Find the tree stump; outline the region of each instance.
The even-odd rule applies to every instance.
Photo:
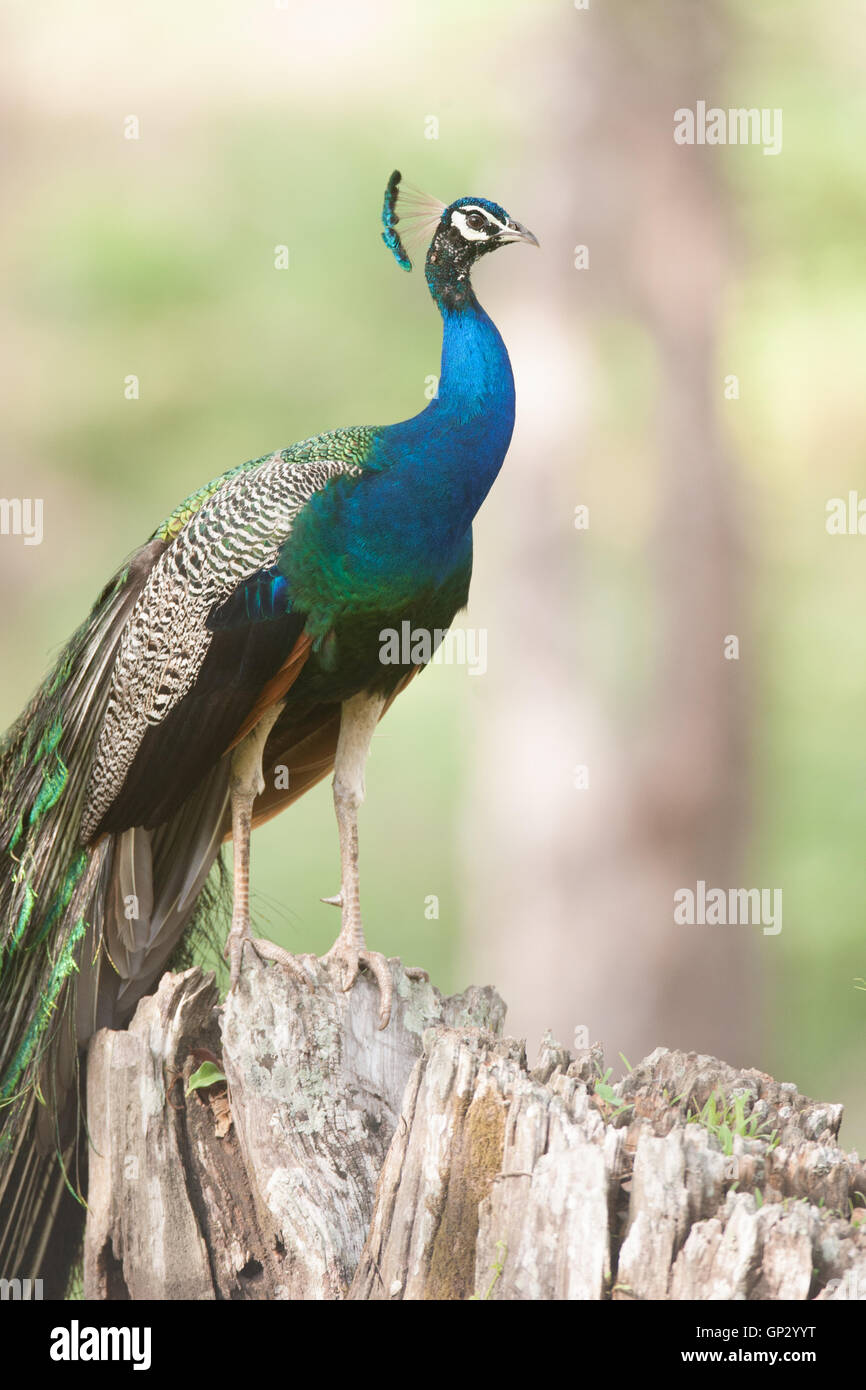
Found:
[[[214,979],[197,969],[166,975],[123,1032],[101,1030],[90,1043],[87,1087],[91,1144],[84,1297],[98,1299],[866,1299],[866,1166],[837,1145],[842,1106],[815,1103],[759,1071],[737,1071],[713,1058],[658,1049],[615,1086],[607,1084],[599,1046],[573,1055],[548,1037],[532,1070],[520,1042],[501,1038],[505,1007],[492,988],[473,988],[449,999],[391,962],[395,993],[391,1023],[377,1030],[378,994],[366,974],[344,995],[323,963],[304,957],[309,986],[248,955],[240,986],[220,1007]],[[206,1059],[217,1062],[226,1079],[187,1093],[189,1078]]]

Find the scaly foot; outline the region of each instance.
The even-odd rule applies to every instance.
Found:
[[[383,954],[358,947],[341,933],[329,951],[321,959],[327,965],[337,965],[341,989],[345,992],[353,987],[361,967],[368,969],[374,977],[380,991],[379,1030],[386,1028],[390,1018],[393,994],[393,982],[388,962]]]
[[[237,927],[233,924],[228,935],[223,955],[230,961],[230,992],[234,992],[239,982],[243,955],[244,946],[249,945],[261,959],[269,960],[284,967],[297,982],[309,985],[309,978],[296,958],[282,947],[266,939],[252,938],[249,923]]]
[[[320,959],[327,965],[336,965],[339,971],[341,988],[345,993],[352,988],[362,967],[368,969],[375,979],[380,992],[379,1029],[385,1029],[390,1019],[393,997],[393,981],[390,967],[391,961],[378,952],[370,951],[366,946],[362,927],[359,919],[345,924],[331,949]],[[404,972],[410,979],[430,981],[428,971],[419,968],[407,967]],[[343,909],[342,892],[333,897],[320,899],[325,903]]]

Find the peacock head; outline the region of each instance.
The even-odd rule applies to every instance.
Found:
[[[434,298],[444,307],[456,307],[471,296],[469,280],[472,267],[481,256],[514,241],[539,246],[536,237],[499,205],[485,198],[462,197],[448,206],[402,184],[399,171],[395,171],[388,182],[383,213],[383,239],[403,269],[412,270],[405,244],[406,239],[419,241],[433,233],[426,258],[426,277]]]

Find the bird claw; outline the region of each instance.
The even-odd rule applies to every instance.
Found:
[[[250,944],[259,957],[273,962],[283,967],[299,983],[310,985],[310,980],[300,963],[297,957],[280,946],[266,938],[250,939]]]
[[[339,968],[342,993],[348,992],[355,984],[360,968],[366,968],[373,975],[380,992],[379,1029],[385,1029],[390,1019],[393,994],[393,982],[388,962],[382,953],[358,948],[340,936],[322,960],[327,966],[335,965]]]
[[[244,947],[249,946],[260,959],[271,961],[287,970],[296,982],[309,985],[310,981],[297,959],[282,947],[264,938],[252,938],[248,928],[244,930],[231,929],[229,933],[223,955],[230,960],[230,993],[236,992],[240,977]]]
[[[365,951],[360,954],[360,963],[370,970],[378,984],[380,995],[379,1020],[379,1031],[383,1030],[389,1023],[392,1005],[393,982],[388,962],[382,953]]]

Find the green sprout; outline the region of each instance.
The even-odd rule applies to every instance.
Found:
[[[215,1064],[209,1061],[205,1061],[200,1066],[190,1077],[186,1092],[187,1096],[196,1090],[209,1087],[219,1082],[226,1081],[226,1076]]]
[[[724,1154],[730,1157],[733,1153],[733,1141],[736,1136],[749,1139],[765,1139],[772,1150],[778,1143],[777,1130],[767,1133],[767,1123],[762,1121],[753,1113],[747,1116],[746,1109],[748,1094],[740,1093],[728,1099],[722,1092],[713,1091],[699,1112],[694,1110],[687,1116],[686,1122],[700,1124],[718,1139]]]

